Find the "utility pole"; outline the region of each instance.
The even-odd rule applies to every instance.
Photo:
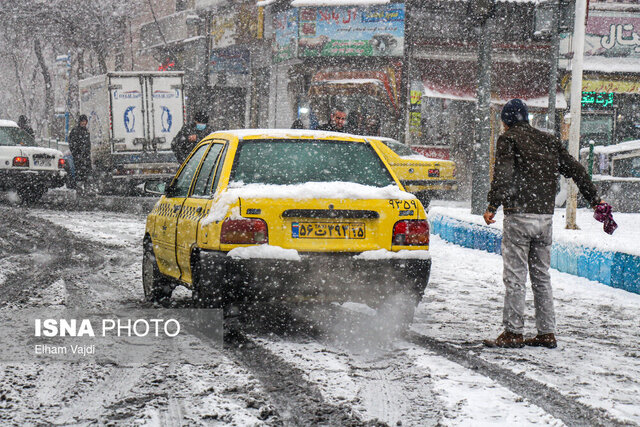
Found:
[[[586,19],[587,0],[576,0],[575,13],[574,34],[572,43],[573,47],[572,73],[571,84],[570,111],[570,127],[568,151],[573,157],[577,159],[579,155],[580,129],[581,119],[582,81]],[[576,222],[577,196],[577,188],[574,182],[570,180],[568,187],[566,214],[566,229],[578,229]]]
[[[489,158],[491,133],[490,117],[491,113],[490,107],[491,93],[491,55],[493,22],[492,17],[495,5],[494,0],[477,0],[477,15],[481,20],[477,29],[479,50],[478,55],[478,76],[477,105],[475,123],[475,139],[473,152],[472,179],[472,187],[471,214],[482,215],[486,209],[487,205],[486,197],[490,187],[489,176],[490,159]]]
[[[559,51],[559,16],[560,9],[559,0],[552,0],[552,7],[553,9],[551,21],[551,33],[550,42],[551,46],[550,59],[549,86],[547,127],[552,134],[556,135],[556,106],[557,86]]]

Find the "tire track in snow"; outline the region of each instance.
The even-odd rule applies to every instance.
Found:
[[[378,422],[371,423],[363,421],[348,405],[334,405],[325,401],[319,389],[312,383],[306,380],[302,371],[259,344],[242,332],[235,330],[229,336],[231,340],[225,340],[228,354],[252,373],[260,382],[271,398],[281,420],[287,425],[336,425],[354,427],[376,425],[386,425]]]
[[[469,349],[464,347],[460,348],[445,342],[410,331],[406,334],[406,339],[413,344],[430,350],[468,369],[490,378],[505,387],[543,409],[550,414],[561,420],[568,426],[627,426],[635,424],[621,421],[611,416],[604,410],[591,407],[581,403],[538,381],[527,377],[523,374],[518,374],[490,363],[475,355]]]

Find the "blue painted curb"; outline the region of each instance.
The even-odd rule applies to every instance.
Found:
[[[554,242],[551,249],[551,267],[563,272],[582,277],[631,292],[640,294],[640,256],[617,252],[601,251],[597,249]],[[438,214],[429,216],[432,234],[437,234],[444,240],[457,244],[464,247],[482,250],[492,253],[501,254],[502,234],[501,230],[467,222]]]

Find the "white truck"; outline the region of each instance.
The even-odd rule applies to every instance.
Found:
[[[111,72],[79,81],[80,101],[80,112],[87,115],[89,120],[88,127],[91,137],[91,156],[97,183],[103,192],[131,193],[136,191],[136,187],[147,181],[166,180],[174,175],[179,165],[171,148],[171,142],[183,125],[185,116],[183,84],[183,72]]]

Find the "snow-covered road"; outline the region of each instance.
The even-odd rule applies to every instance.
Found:
[[[562,425],[640,423],[640,296],[554,271],[553,275],[558,321],[559,349],[496,350],[479,347],[480,340],[500,333],[502,292],[500,256],[462,248],[432,237],[433,268],[431,281],[408,338],[389,338],[380,333],[370,309],[355,304],[295,312],[289,325],[264,325],[260,316],[223,348],[213,352],[208,365],[151,364],[136,368],[96,365],[4,365],[0,382],[0,423],[198,425],[374,425]],[[65,245],[78,249],[65,252],[70,262],[50,262],[53,250],[19,243],[30,258],[12,257],[0,264],[0,288],[15,289],[17,280],[13,271],[27,265],[45,265],[52,274],[33,278],[44,281],[27,294],[11,291],[6,295],[17,295],[10,301],[2,300],[4,307],[67,306],[144,307],[140,279],[141,243],[145,216],[99,212],[67,212],[0,207],[3,216],[10,215],[66,238]],[[11,247],[10,234],[4,227],[0,234],[2,248]],[[188,304],[189,291],[174,292],[179,303]],[[533,328],[532,317],[526,325]]]

